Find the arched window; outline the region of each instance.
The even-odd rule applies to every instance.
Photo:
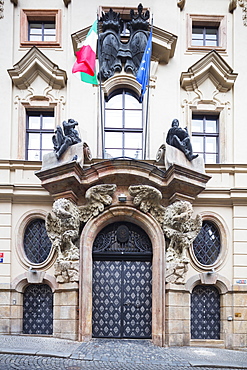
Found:
[[[129,157],[139,159],[143,159],[143,126],[142,103],[138,102],[138,97],[132,92],[125,90],[119,90],[113,93],[105,103],[105,110],[104,143],[104,158]]]
[[[51,243],[46,231],[45,225],[45,221],[42,219],[33,219],[27,226],[25,230],[24,237],[24,251],[28,260],[34,264],[39,264],[43,262],[48,258],[51,248]]]
[[[199,263],[203,265],[213,265],[217,260],[221,251],[221,245],[220,234],[217,226],[212,222],[204,219],[201,230],[197,237],[193,243],[193,251],[196,258]]]

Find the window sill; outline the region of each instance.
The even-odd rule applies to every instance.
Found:
[[[61,48],[61,44],[59,42],[49,41],[51,42],[39,41],[34,42],[32,41],[25,41],[20,43],[20,47],[31,47],[36,46],[42,48],[42,47],[51,48]]]
[[[213,50],[217,51],[218,52],[226,52],[226,48],[218,46],[219,47],[205,46],[190,46],[187,48],[187,52],[209,52]]]

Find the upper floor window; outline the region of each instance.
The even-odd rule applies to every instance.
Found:
[[[31,221],[27,226],[24,235],[24,251],[27,258],[31,263],[35,264],[39,264],[43,262],[48,258],[51,248],[51,243],[46,231],[45,224],[45,220],[37,218]]]
[[[22,47],[32,46],[35,45],[39,47],[61,47],[61,12],[59,9],[55,10],[41,10],[21,9],[21,22],[20,43]]]
[[[26,160],[41,160],[44,154],[53,150],[52,137],[54,133],[54,129],[55,125],[54,120],[54,112],[38,112],[28,111],[27,114],[26,140]]]
[[[218,116],[204,115],[192,115],[192,145],[194,154],[198,154],[203,156],[205,163],[219,163],[219,123]]]
[[[217,260],[221,251],[221,243],[219,230],[213,222],[205,220],[199,233],[197,237],[193,243],[193,252],[198,262],[203,265],[213,265]]]
[[[143,155],[143,126],[142,105],[134,95],[130,92],[125,90],[121,90],[114,95],[107,101],[105,103],[105,116],[104,139],[104,158],[125,157],[129,157],[138,159],[142,159]]]
[[[40,22],[31,22],[30,20],[29,24],[28,39],[30,41],[56,41],[56,33],[55,22],[50,22],[46,21]]]
[[[191,51],[200,51],[204,50],[206,52],[210,51],[213,49],[218,51],[218,52],[226,50],[226,21],[224,16],[206,15],[188,15],[188,30],[187,41],[188,39],[187,49]]]
[[[214,46],[214,47],[218,46],[218,27],[204,26],[199,26],[193,25],[192,28],[192,46]]]

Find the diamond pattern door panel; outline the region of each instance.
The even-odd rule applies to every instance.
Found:
[[[135,261],[124,261],[123,268],[124,272],[123,283],[123,337],[147,338],[151,338],[151,322],[152,318],[151,315],[152,301],[151,297],[152,289],[151,280],[152,276],[151,269],[151,262]]]
[[[49,286],[45,284],[33,284],[28,286],[25,290],[23,298],[23,334],[43,334],[48,335],[53,333],[53,295],[51,290]]]
[[[219,293],[217,289],[211,286],[196,286],[193,290],[191,298],[191,339],[220,339],[220,298]]]
[[[92,328],[94,337],[121,337],[121,277],[122,261],[94,261],[93,270],[93,323]]]
[[[152,281],[151,262],[143,261],[128,261],[124,260],[118,261],[104,261],[94,261],[93,266],[93,337],[100,337],[131,338],[151,338],[151,333]]]

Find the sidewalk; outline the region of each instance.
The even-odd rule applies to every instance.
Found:
[[[79,342],[66,340],[50,337],[41,337],[9,335],[0,335],[0,354],[27,355],[65,358],[88,361],[97,361],[123,363],[128,363],[162,365],[181,367],[225,368],[242,369],[247,369],[247,351],[228,350],[217,348],[191,347],[177,347],[163,348],[155,346],[148,340],[139,340],[95,339],[89,342]]]

